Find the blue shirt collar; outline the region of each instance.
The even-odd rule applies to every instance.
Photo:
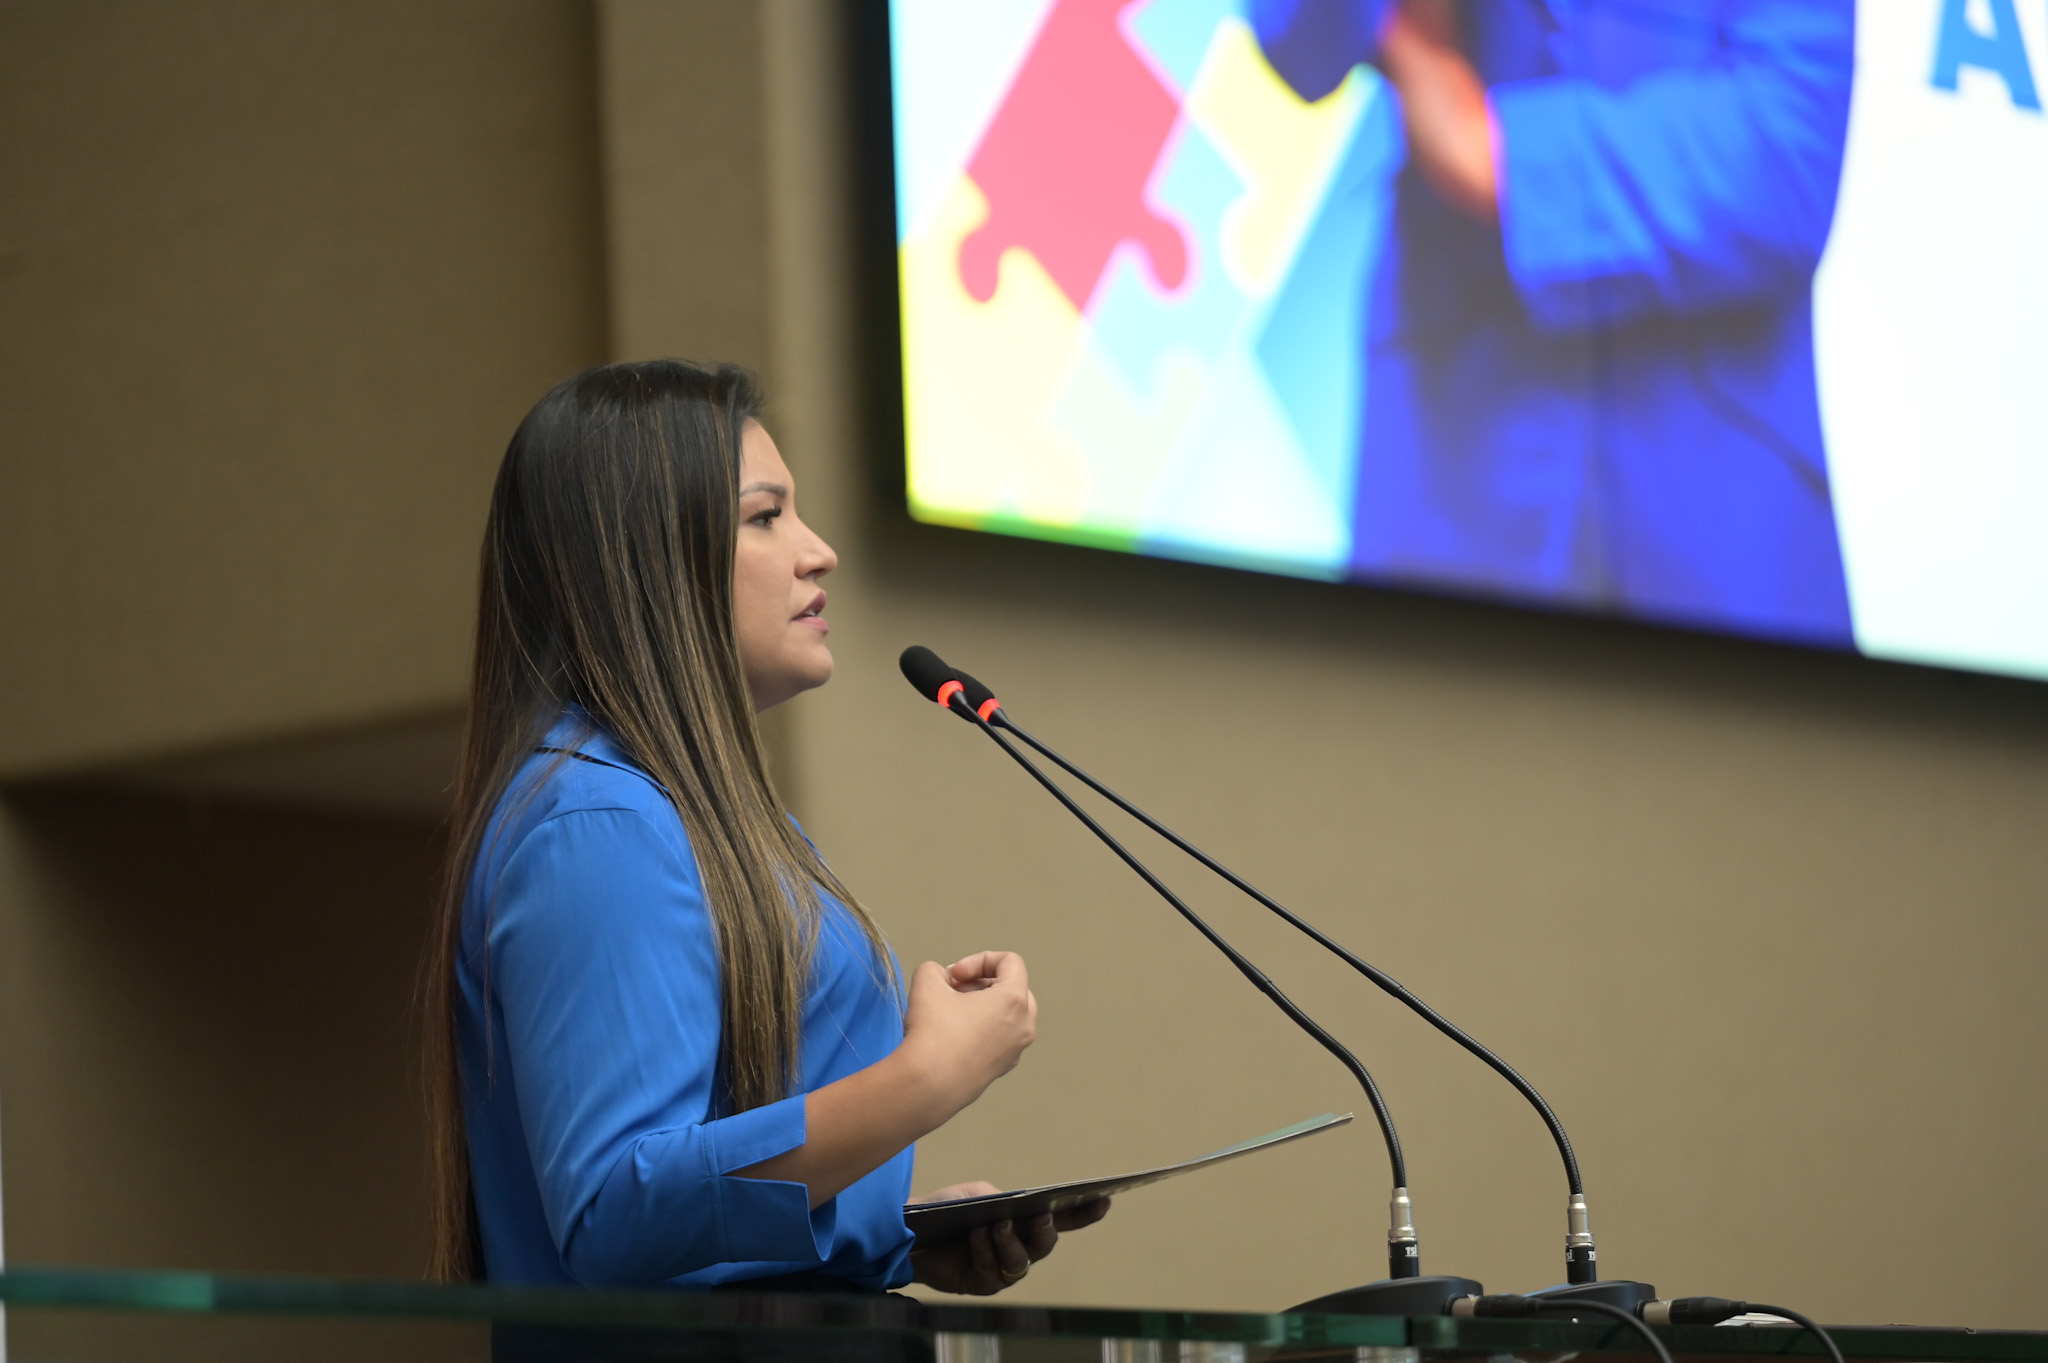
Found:
[[[560,750],[633,773],[667,795],[666,789],[628,755],[622,747],[579,705],[567,705],[538,747],[540,751]],[[816,852],[816,846],[792,813],[785,816]]]
[[[544,749],[554,749],[574,753],[587,759],[622,769],[651,780],[645,770],[580,706],[569,705],[550,727],[540,746]]]

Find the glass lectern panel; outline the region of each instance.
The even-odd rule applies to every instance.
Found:
[[[10,1357],[20,1363],[141,1363],[145,1360],[450,1360],[529,1360],[533,1363],[680,1363],[692,1360],[841,1359],[896,1363],[1265,1363],[1269,1360],[1354,1360],[1358,1363],[1561,1362],[1580,1355],[1648,1357],[1639,1335],[1610,1322],[1485,1320],[937,1304],[890,1296],[526,1288],[176,1272],[16,1267],[0,1274]],[[1846,1358],[1886,1363],[2048,1363],[2048,1332],[1840,1327],[1834,1334]],[[1661,1327],[1673,1355],[1690,1363],[1738,1363],[1763,1357],[1820,1358],[1820,1344],[1802,1330],[1760,1327]]]

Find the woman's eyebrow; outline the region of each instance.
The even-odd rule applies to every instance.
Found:
[[[786,485],[765,481],[758,481],[742,487],[738,494],[742,496],[756,492],[766,492],[774,495],[787,497],[789,491]]]

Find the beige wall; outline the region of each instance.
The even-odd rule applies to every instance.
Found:
[[[763,302],[768,281],[768,207],[760,7],[752,0],[605,0],[597,6],[612,353],[618,357],[674,356],[735,362],[760,370],[769,360],[770,320]]]
[[[845,124],[832,101],[833,38],[815,7],[784,2],[767,10],[779,432],[817,523],[842,550],[830,611],[838,678],[793,707],[805,823],[913,960],[1002,945],[1026,952],[1043,1009],[1041,1039],[1019,1070],[921,1150],[921,1183],[981,1176],[1011,1185],[1163,1162],[1360,1100],[1350,1081],[977,734],[920,703],[895,673],[895,652],[921,641],[996,684],[1021,720],[1460,1019],[1526,1070],[1564,1114],[1582,1154],[1606,1271],[1675,1290],[1785,1301],[1832,1319],[2048,1327],[2048,1164],[2048,840],[2048,695],[2037,686],[916,529],[873,499],[856,431],[864,333],[847,312]],[[1538,1123],[1499,1082],[1404,1013],[1159,853],[1157,860],[1376,1070],[1409,1144],[1426,1267],[1524,1291],[1560,1279],[1564,1183]],[[1128,1198],[1104,1226],[1065,1245],[1016,1295],[1029,1300],[1269,1308],[1381,1275],[1386,1175],[1375,1135],[1363,1120],[1341,1134]]]
[[[105,3],[0,6],[0,88],[8,91],[0,150],[0,410],[8,415],[0,479],[0,633],[0,775],[18,777],[100,760],[456,704],[464,686],[475,546],[490,479],[511,427],[544,386],[603,355],[604,315],[592,21],[575,2]]]
[[[2048,693],[2033,686],[917,529],[873,495],[859,413],[866,333],[852,313],[836,5],[574,4],[1,7],[1,297],[0,376],[0,776],[0,1093],[10,1256],[405,1274],[423,1234],[401,1031],[433,837],[424,820],[337,814],[334,806],[431,812],[461,683],[476,534],[496,457],[516,417],[553,378],[603,353],[723,355],[759,364],[810,516],[843,551],[831,604],[840,677],[778,718],[780,766],[809,828],[913,960],[1002,944],[1028,953],[1045,1014],[1024,1067],[921,1151],[921,1181],[1050,1179],[1181,1156],[1358,1099],[1343,1078],[973,733],[918,703],[894,672],[895,651],[921,640],[997,682],[1021,718],[1495,1042],[1552,1096],[1581,1144],[1606,1269],[1681,1291],[1776,1297],[1834,1318],[2048,1326],[2048,1301],[2028,1270],[2048,1256],[2048,1009],[2037,981],[2048,959]],[[1386,1177],[1367,1125],[1134,1197],[1033,1275],[1021,1299],[1269,1308],[1378,1275]],[[1184,872],[1178,880],[1376,1068],[1408,1140],[1427,1267],[1525,1289],[1557,1278],[1563,1187],[1536,1121],[1469,1059]]]

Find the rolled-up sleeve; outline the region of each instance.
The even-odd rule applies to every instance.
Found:
[[[493,888],[488,933],[492,999],[501,1011],[509,1054],[498,1081],[512,1083],[549,1230],[568,1276],[590,1285],[651,1285],[722,1261],[822,1262],[833,1240],[835,1202],[811,1209],[804,1184],[730,1175],[804,1144],[805,1108],[802,1095],[714,1120],[721,1005],[716,939],[699,873],[686,845],[631,809],[592,809],[563,814],[540,824],[518,844]]]
[[[1657,70],[1612,87],[1575,74],[1502,84],[1489,92],[1497,124],[1501,220],[1505,259],[1533,323],[1550,331],[1617,323],[1655,312],[1689,314],[1755,302],[1807,286],[1823,252],[1832,220],[1845,143],[1854,55],[1854,18],[1850,0],[1751,0],[1724,16],[1721,54],[1706,64]]]

